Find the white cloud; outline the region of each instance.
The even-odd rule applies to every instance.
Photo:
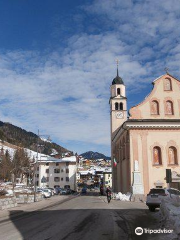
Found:
[[[41,54],[35,51],[8,51],[0,54],[0,114],[2,120],[11,122],[29,130],[36,132],[38,128],[44,133],[50,134],[52,138],[56,138],[62,145],[71,141],[80,142],[88,144],[106,146],[109,150],[110,140],[110,127],[109,104],[108,104],[110,84],[116,73],[115,58],[119,58],[119,71],[125,82],[129,92],[140,92],[144,87],[143,83],[148,83],[163,73],[164,66],[169,66],[175,76],[180,75],[179,65],[180,61],[178,40],[180,27],[179,20],[179,6],[178,1],[115,1],[107,0],[103,1],[97,0],[91,5],[82,7],[84,10],[96,17],[97,21],[104,21],[101,29],[96,32],[98,27],[94,25],[95,34],[86,32],[78,33],[67,40],[67,47],[62,51],[57,50],[51,53]],[[78,17],[81,25],[84,18]]]

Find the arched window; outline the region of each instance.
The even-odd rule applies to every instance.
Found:
[[[120,88],[117,88],[117,95],[120,95]]]
[[[115,110],[118,110],[118,103],[116,101],[115,106]]]
[[[164,80],[164,90],[167,91],[171,91],[172,89],[171,79],[167,78]]]
[[[121,101],[120,106],[120,110],[123,110],[123,103]]]
[[[165,113],[168,115],[173,115],[174,114],[173,111],[173,103],[172,102],[168,100],[167,102],[166,100],[165,107]]]
[[[155,100],[151,102],[151,114],[158,115],[159,115],[159,105],[158,101],[155,101]]]
[[[160,147],[157,146],[153,148],[153,165],[161,165],[162,164],[161,151]]]
[[[168,148],[168,164],[173,165],[178,163],[177,158],[177,149],[174,147],[172,146]]]

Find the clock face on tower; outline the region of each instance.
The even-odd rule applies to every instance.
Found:
[[[122,111],[118,111],[120,112],[116,112],[116,118],[121,119],[122,119],[124,115]]]

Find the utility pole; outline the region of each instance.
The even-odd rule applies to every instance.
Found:
[[[38,154],[39,140],[39,130],[38,128],[38,132],[37,147],[37,155],[34,165],[34,202],[36,202],[36,194],[37,188],[36,175],[38,164]]]
[[[38,132],[37,147],[37,155],[36,160],[34,164],[34,201],[35,203],[37,199],[36,198],[37,184],[36,177],[36,173],[39,165],[38,161],[39,153],[39,138],[43,136],[46,136],[49,141],[51,141],[50,136],[48,135],[40,135],[39,130],[38,128]],[[39,173],[39,178],[38,178],[39,180],[39,184],[40,182],[40,175]],[[40,158],[41,160],[41,156],[40,154]],[[40,153],[41,155],[41,152]]]

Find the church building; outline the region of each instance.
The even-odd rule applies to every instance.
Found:
[[[111,87],[110,107],[111,117],[111,152],[113,179],[113,191],[122,193],[131,192],[134,194],[139,194],[146,195],[151,188],[157,187],[162,188],[167,187],[166,178],[166,169],[171,169],[172,173],[172,182],[170,186],[175,188],[180,189],[180,103],[180,81],[168,73],[156,79],[152,82],[153,88],[151,92],[142,102],[135,106],[130,108],[128,117],[127,108],[126,88],[122,79],[119,75],[117,69],[117,76],[113,79]]]

